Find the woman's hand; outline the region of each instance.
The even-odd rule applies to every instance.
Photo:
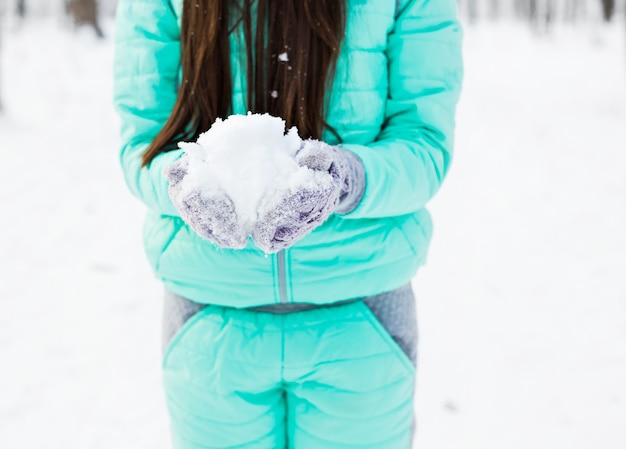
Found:
[[[364,177],[361,163],[358,157],[347,151],[324,143],[319,140],[306,140],[295,157],[299,165],[315,170],[327,172],[332,176],[330,184],[313,188],[301,188],[294,191],[287,191],[275,207],[260,206],[259,211],[267,211],[259,215],[251,237],[258,247],[268,253],[274,253],[291,246],[326,220],[332,212],[347,213],[357,205],[362,195],[364,187]],[[351,203],[346,205],[346,199]]]
[[[209,193],[194,189],[185,189],[185,177],[188,172],[188,155],[184,155],[180,158],[166,167],[165,174],[170,183],[168,192],[173,203],[180,213],[181,217],[199,236],[212,242],[223,248],[241,249],[246,246],[248,238],[247,234],[238,222],[234,204],[230,198],[222,191],[217,191]]]
[[[270,209],[257,220],[253,232],[252,237],[256,245],[267,253],[274,253],[292,245],[325,221],[334,209],[338,201],[339,193],[335,186],[324,189],[299,189],[294,192],[286,192],[278,205]],[[260,209],[264,209],[263,205]]]

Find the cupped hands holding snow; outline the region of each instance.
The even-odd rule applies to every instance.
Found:
[[[200,135],[196,142],[180,142],[179,147],[187,154],[186,172],[178,185],[176,194],[180,199],[199,195],[204,198],[227,197],[233,202],[238,228],[247,236],[252,235],[259,219],[267,216],[287,198],[301,191],[325,191],[332,189],[333,179],[327,170],[316,170],[299,165],[295,157],[304,143],[294,126],[285,134],[285,120],[266,114],[250,114],[246,115],[233,115],[224,120],[218,119],[207,132]],[[212,210],[194,212],[211,215]]]

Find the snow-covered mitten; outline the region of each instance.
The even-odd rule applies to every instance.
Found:
[[[359,157],[352,152],[336,146],[332,146],[318,140],[310,139],[303,142],[303,146],[297,153],[295,157],[300,166],[305,166],[313,170],[326,171],[332,176],[335,183],[340,190],[338,203],[333,211],[339,214],[346,214],[352,211],[359,203],[363,195],[365,187],[365,174],[363,165]]]
[[[365,178],[361,161],[357,156],[349,152],[316,140],[309,140],[304,142],[302,149],[296,155],[297,164],[316,170],[329,172],[332,181],[327,185],[314,189],[308,187],[286,192],[281,201],[258,219],[252,234],[252,238],[258,247],[268,253],[274,253],[291,246],[326,220],[332,212],[346,213],[355,208],[363,194]],[[259,210],[266,210],[262,205]]]
[[[247,245],[248,235],[238,222],[235,207],[231,199],[222,190],[209,193],[194,189],[185,189],[185,177],[188,172],[188,157],[186,154],[167,166],[164,173],[170,182],[168,192],[171,199],[183,219],[199,236],[212,242],[223,248],[241,249]]]
[[[280,202],[257,220],[253,230],[252,237],[256,245],[267,253],[274,253],[292,245],[326,220],[337,204],[339,192],[336,188],[318,189],[299,189],[294,192],[287,192]]]

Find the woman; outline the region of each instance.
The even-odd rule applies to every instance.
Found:
[[[176,448],[409,448],[412,440],[416,332],[414,300],[409,282],[425,260],[431,233],[431,219],[424,207],[439,188],[451,159],[455,109],[462,77],[459,25],[454,0],[302,0],[282,2],[266,0],[119,0],[117,16],[115,75],[115,103],[122,120],[121,161],[129,189],[149,207],[144,229],[144,242],[149,261],[166,288],[164,380],[174,443]],[[280,205],[259,220],[251,239],[237,235],[231,226],[237,219],[226,198],[183,197],[177,186],[184,181],[188,162],[176,142],[194,140],[217,119],[249,111],[279,116],[311,142],[297,156],[298,164],[331,173],[335,182],[329,191],[286,192]]]

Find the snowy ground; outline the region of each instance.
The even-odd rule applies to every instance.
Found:
[[[626,56],[623,29],[562,29],[539,40],[517,25],[505,23],[466,30],[466,85],[459,113],[458,145],[453,170],[432,207],[437,227],[429,263],[414,282],[418,291],[421,335],[418,399],[419,449],[623,449],[626,445]],[[159,380],[160,285],[151,277],[139,243],[143,206],[126,192],[117,163],[117,120],[111,107],[112,41],[96,42],[89,33],[73,35],[51,20],[4,31],[0,81],[5,112],[0,118],[0,153],[3,163],[0,190],[0,445],[1,449],[168,449],[167,423]]]

